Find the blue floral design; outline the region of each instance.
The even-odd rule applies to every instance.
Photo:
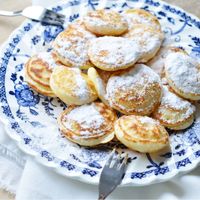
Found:
[[[63,10],[61,6],[57,6],[51,9],[55,12],[58,12]]]
[[[81,172],[84,174],[88,175],[92,177],[96,175],[97,175],[98,172],[97,172],[93,170],[91,170],[87,168],[86,168]]]
[[[69,1],[69,5],[71,6],[75,6],[80,4],[80,1],[79,0],[75,0],[73,1]]]
[[[192,37],[190,34],[189,36],[192,40],[194,43],[194,45],[190,45],[188,46],[192,47],[192,51],[191,54],[198,58],[200,58],[200,38],[196,37]]]
[[[20,118],[23,122],[28,123],[35,127],[42,125],[37,121],[30,121],[27,116],[27,112],[23,110],[28,110],[33,117],[40,114],[37,111],[37,104],[40,103],[44,108],[47,114],[54,117],[54,105],[51,98],[44,99],[46,98],[33,92],[23,80],[23,76],[20,76],[24,63],[18,63],[13,65],[14,70],[10,77],[13,83],[13,88],[9,93],[15,99],[19,106],[19,108],[16,112],[11,109],[7,98],[8,92],[5,87],[5,77],[8,63],[11,61],[16,61],[19,56],[23,58],[30,57],[18,49],[18,44],[24,36],[33,28],[36,23],[35,22],[31,22],[25,24],[17,34],[11,38],[2,56],[0,64],[0,98],[2,114],[6,116],[9,121],[10,119],[10,125],[13,130],[13,134],[17,134],[23,140],[27,147],[38,153],[49,162],[54,162],[58,164],[63,168],[74,173],[78,172],[78,174],[82,173],[91,177],[98,176],[102,165],[98,158],[89,159],[85,162],[80,156],[73,159],[82,162],[83,165],[86,164],[88,168],[78,166],[67,161],[56,158],[49,152],[43,149],[39,146],[32,146],[31,138],[24,132],[20,126],[20,123],[14,118]],[[194,129],[192,127],[179,136],[178,134],[173,136],[178,140],[173,143],[181,145],[174,146],[171,152],[164,152],[160,162],[152,159],[151,155],[147,155],[148,164],[144,170],[140,172],[131,172],[129,178],[144,179],[149,176],[155,176],[164,175],[170,172],[170,167],[163,160],[172,156],[178,157],[178,161],[175,166],[177,170],[184,169],[188,165],[192,164],[194,159],[200,158],[200,151],[197,151],[200,143],[196,131],[199,128]],[[175,41],[179,42],[182,40],[180,34],[186,27],[195,26],[200,30],[200,21],[178,9],[158,1],[150,0],[129,0],[122,2],[113,1],[108,7],[109,8],[116,7],[122,10],[125,8],[134,7],[132,2],[145,2],[145,6],[143,8],[150,11],[155,10],[155,13],[160,19],[165,18],[169,23],[171,34],[176,37]],[[61,27],[43,26],[44,31],[40,41],[39,36],[35,35],[31,40],[34,45],[44,40],[44,44],[52,42],[59,33],[63,30]],[[191,46],[192,52],[199,53],[200,41],[198,36],[191,35],[190,37],[193,44]],[[58,6],[53,9],[58,12],[70,6],[75,6],[81,3],[83,1],[75,0],[66,2],[63,6]],[[99,1],[97,0],[85,0],[86,4],[85,5],[93,9],[97,8]],[[79,17],[77,13],[69,17],[69,21],[73,21],[75,18]],[[189,155],[187,149],[193,149],[193,156]],[[152,9],[152,7],[156,7],[159,9]],[[136,157],[132,158],[133,161]]]
[[[160,3],[158,2],[156,2],[152,0],[145,0],[145,3],[148,4],[152,6],[159,7],[160,5]]]
[[[32,140],[29,138],[24,138],[24,142],[25,144],[29,144]]]
[[[21,84],[16,84],[14,88],[15,89],[15,93],[14,93],[16,98],[19,105],[25,107],[30,107],[34,106],[39,103],[40,97],[39,99],[39,95],[35,95],[32,90],[30,90],[29,86],[23,83]]]
[[[41,96],[42,99],[43,97],[43,100],[42,104],[44,107],[45,111],[48,115],[49,116],[53,116],[51,117],[56,118],[54,117],[54,113],[53,110],[54,112],[54,107],[55,107],[57,106],[53,104],[53,102],[54,98],[50,97],[45,97]],[[61,107],[62,107],[66,108],[65,104],[60,101],[59,102]]]
[[[24,31],[26,32],[30,31],[31,27],[32,29],[32,24],[30,23],[26,23],[28,24],[24,26]]]
[[[58,26],[56,27],[52,26],[54,27],[50,26],[46,26],[45,31],[44,29],[44,33],[43,35],[44,41],[43,45],[45,45],[45,43],[49,43],[55,39],[58,34],[62,31],[63,31],[63,27]]]
[[[42,38],[38,35],[35,36],[31,39],[33,44],[36,45],[41,39]]]
[[[97,5],[98,7],[98,0],[88,0],[88,2],[87,6],[92,8],[94,11]]]
[[[61,163],[60,161],[60,166],[66,168],[70,171],[75,169],[75,166],[66,161],[62,161]]]
[[[23,69],[24,63],[22,63],[15,66],[15,71],[18,72],[19,72]]]
[[[14,85],[14,91],[9,91],[9,94],[15,96],[16,99],[19,106],[18,110],[16,112],[16,116],[20,119],[31,124],[34,127],[44,127],[40,122],[36,121],[30,121],[26,114],[23,112],[22,112],[20,108],[22,107],[29,108],[29,112],[33,115],[38,115],[38,112],[35,110],[36,106],[40,101],[40,97],[38,94],[34,94],[34,93],[29,87],[26,83],[23,82],[23,77],[21,76],[18,78],[21,80],[17,81],[17,73],[12,73],[10,79],[13,81]]]
[[[191,164],[191,162],[189,158],[186,158],[180,161],[176,162],[176,165],[177,169],[182,168],[180,167],[185,167],[186,165]]]
[[[46,151],[42,151],[41,154],[41,156],[45,158],[49,161],[53,161],[55,159],[50,153]]]
[[[70,15],[69,20],[71,22],[72,22],[76,19],[79,18],[79,14],[73,14],[75,15]]]
[[[9,56],[14,58],[13,59],[15,62],[17,59],[17,57],[25,57],[29,58],[31,56],[29,55],[24,53],[20,53],[21,50],[18,48],[17,48],[15,53],[9,55]]]

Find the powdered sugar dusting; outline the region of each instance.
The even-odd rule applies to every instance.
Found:
[[[142,50],[144,47],[144,51],[146,52],[150,51],[154,51],[154,50],[159,48],[161,44],[162,40],[162,39],[159,34],[153,34],[153,32],[149,32],[145,31],[146,32],[140,33],[142,34],[134,39],[138,40],[142,45]]]
[[[140,117],[139,120],[142,124],[149,124],[154,125],[158,124],[158,120],[157,122],[156,120],[146,116],[142,116],[144,117]]]
[[[120,88],[120,90],[128,90],[132,87],[135,87],[136,84],[141,85],[146,85],[156,83],[160,83],[160,79],[158,75],[152,70],[148,67],[142,64],[137,64],[137,65],[127,72],[119,76],[112,76],[109,80],[106,88],[108,96],[113,96],[114,92]]]
[[[175,109],[181,110],[185,109],[189,109],[190,113],[193,112],[194,112],[194,107],[190,102],[183,99],[179,97],[173,93],[168,90],[167,86],[163,86],[163,96],[161,102],[161,106],[168,106]]]
[[[135,95],[134,98],[132,95],[128,96],[127,95],[131,90],[135,90],[137,87],[142,86],[142,89],[139,91],[137,91],[137,98],[144,97],[146,90],[149,85],[150,84],[159,83],[160,85],[160,79],[158,75],[152,70],[148,67],[142,64],[138,64],[126,73],[120,75],[112,76],[109,80],[107,84],[106,91],[106,99],[108,99],[111,106],[115,101],[114,99],[116,94],[120,89],[122,98],[124,93],[125,94],[124,99],[125,97],[128,101],[132,101],[136,99]],[[148,108],[147,106],[145,109],[146,109],[150,108],[154,103],[153,99]],[[126,109],[120,104],[117,106],[121,108],[122,109]],[[137,109],[139,112],[145,110],[139,108]]]
[[[60,37],[58,36],[54,45],[54,50],[58,52],[60,55],[66,59],[67,59],[73,64],[79,67],[83,66],[84,65],[89,61],[88,52],[88,44],[89,40],[95,38],[95,36],[86,31],[84,31],[81,27],[79,31],[74,30],[74,33],[65,37]]]
[[[136,27],[129,31],[125,36],[130,38],[132,40],[138,42],[141,47],[140,49],[141,49],[142,58],[140,59],[147,57],[147,61],[149,59],[148,56],[148,55],[152,56],[150,58],[156,53],[161,45],[163,38],[161,34],[157,32],[154,32],[153,30],[143,26],[141,27]]]
[[[108,26],[116,29],[120,29],[124,26],[127,27],[127,22],[125,18],[120,16],[119,14],[113,11],[109,10],[101,10],[97,11],[93,11],[89,12],[87,16],[84,17],[84,22],[85,20],[86,24],[90,24],[92,26],[97,27]]]
[[[99,18],[95,18],[87,16],[85,18],[84,16],[84,21],[87,23],[91,24],[93,26],[105,26],[109,24],[105,21]]]
[[[132,63],[137,61],[140,55],[140,49],[138,43],[127,38],[115,37],[110,37],[107,36],[99,38],[92,40],[92,41],[89,48],[89,53],[91,56],[92,60],[97,60],[101,62],[106,65],[112,65],[114,69],[115,68]]]
[[[137,24],[144,24],[157,29],[160,29],[160,25],[155,22],[154,21],[152,18],[143,16],[136,13],[124,13],[121,15],[123,15],[125,19],[126,17],[127,23],[128,21],[129,29],[135,28],[133,27]]]
[[[193,93],[200,94],[200,64],[198,63],[187,55],[180,53],[172,53],[168,55],[165,62],[165,68],[167,72],[169,77],[173,82],[176,86],[178,88],[184,92],[189,93]]]
[[[82,77],[80,69],[74,68],[71,69],[75,72],[75,82],[77,85],[75,93],[77,97],[78,96],[82,101],[83,99],[83,101],[88,99],[90,97],[90,93],[86,80]]]
[[[182,121],[189,118],[189,117],[193,115],[196,109],[195,108],[190,102],[179,97],[173,93],[169,91],[168,87],[164,85],[163,90],[163,96],[161,102],[161,104],[157,111],[159,113],[161,113],[160,117],[161,119],[164,118],[164,122],[165,121],[169,123],[177,123],[178,121]],[[168,117],[166,117],[169,113],[168,114],[169,111],[166,110],[166,108],[172,109],[175,111],[170,111],[170,118]]]
[[[48,64],[48,69],[52,70],[54,67],[58,65],[53,57],[53,56],[51,52],[41,52],[37,54],[37,56],[40,60],[41,59]]]
[[[72,123],[70,122],[75,121],[80,125],[81,128],[80,135],[85,136],[91,135],[91,134],[95,132],[98,133],[98,131],[101,132],[100,128],[105,121],[103,117],[99,112],[96,107],[94,103],[90,104],[83,105],[74,109],[69,113],[66,115],[65,120],[66,120],[65,125],[68,129],[72,130],[72,126],[71,128]]]

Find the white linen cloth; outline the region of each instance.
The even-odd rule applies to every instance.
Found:
[[[0,121],[0,188],[4,189],[10,192],[11,193],[15,194],[16,192],[17,187],[22,174],[25,162],[25,155],[19,150],[17,146],[7,135],[4,130],[3,124]]]
[[[33,158],[27,156],[22,153],[11,139],[7,136],[1,123],[0,124],[0,187],[16,195],[16,200],[72,200],[83,200],[85,199],[90,200],[97,199],[98,193],[98,187],[90,185],[66,178],[35,162]],[[177,177],[165,183],[162,183],[149,186],[133,188],[134,187],[122,188],[118,188],[110,195],[108,199],[159,199],[163,200],[190,199],[199,199],[200,195],[200,168],[196,169],[184,176]],[[51,3],[58,1],[56,0],[33,0],[33,3],[38,5],[47,6]]]

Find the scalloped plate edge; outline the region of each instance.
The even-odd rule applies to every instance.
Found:
[[[70,176],[70,173],[67,174],[62,170],[55,165],[49,165],[47,161],[44,162],[38,155],[38,154],[31,152],[22,144],[21,140],[19,140],[10,132],[16,132],[9,128],[9,121],[4,115],[2,112],[2,109],[0,109],[0,113],[2,118],[0,120],[3,124],[6,134],[17,143],[18,148],[21,150],[25,153],[31,156],[35,160],[42,165],[47,167],[50,168],[57,173],[66,177],[68,177],[81,182],[88,183],[86,184],[98,185],[99,180],[96,180],[99,178],[94,178],[94,176],[91,180],[87,175],[87,177],[83,175],[80,173],[72,173]],[[156,176],[153,177],[146,180],[142,182],[136,183],[133,182],[133,179],[127,179],[130,181],[122,182],[121,186],[119,187],[134,186],[143,186],[164,182],[181,175],[188,173],[197,167],[200,163],[200,159],[197,159],[190,164],[192,165],[185,167],[187,168],[182,168],[178,170],[177,169],[173,172],[169,173],[167,176],[163,176],[163,178]],[[1,55],[7,44],[16,33],[18,33],[21,28],[24,27],[25,24],[29,22],[33,23],[37,23],[27,19],[22,22],[20,26],[13,31],[5,42],[1,45],[0,50],[0,55]],[[196,16],[190,13],[179,7],[160,0],[159,1],[160,3],[164,5],[169,5],[181,11],[186,13],[193,18],[199,21],[200,21],[200,19]],[[51,6],[50,7],[61,5],[66,2],[63,0]],[[85,0],[81,2],[84,4]]]

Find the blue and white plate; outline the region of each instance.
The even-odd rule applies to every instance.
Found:
[[[0,94],[1,120],[4,122],[6,130],[10,137],[15,140],[21,149],[27,153],[35,157],[37,161],[51,168],[57,172],[67,177],[71,177],[82,181],[98,185],[99,175],[111,149],[114,144],[110,144],[100,148],[84,148],[70,142],[66,139],[62,138],[58,130],[56,119],[58,115],[65,107],[62,102],[57,99],[43,96],[35,92],[28,86],[24,80],[24,64],[30,56],[40,51],[46,51],[51,47],[51,43],[62,29],[62,28],[44,25],[34,22],[28,20],[19,27],[10,37],[3,46],[0,53]],[[53,7],[54,11],[62,13],[67,16],[66,25],[74,20],[78,18],[90,9],[105,8],[120,11],[130,8],[142,8],[150,11],[155,14],[158,18],[166,35],[166,39],[164,45],[170,44],[184,48],[193,56],[200,59],[200,20],[194,16],[178,8],[160,1],[148,0],[109,0],[105,1],[99,0],[71,0],[59,4]],[[123,181],[122,185],[144,185],[167,180],[182,172],[186,172],[197,166],[200,160],[200,117],[197,116],[195,123],[185,131],[171,133],[170,139],[171,149],[166,149],[156,154],[141,154],[129,151],[129,166]]]

